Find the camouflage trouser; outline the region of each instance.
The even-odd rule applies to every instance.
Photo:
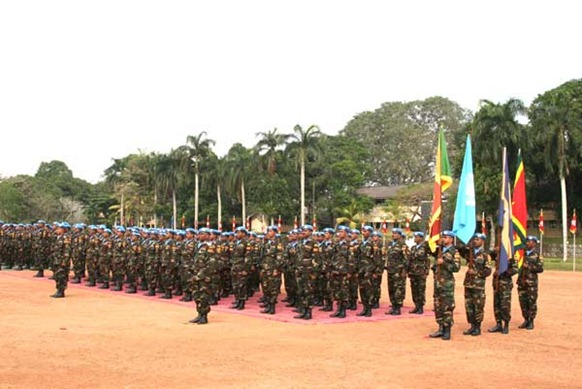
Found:
[[[178,276],[181,290],[187,293],[191,293],[192,291],[192,285],[190,281],[192,275],[188,266],[182,265],[178,268]]]
[[[160,270],[161,282],[161,287],[165,292],[169,292],[173,289],[175,277],[176,267],[174,263],[167,263],[162,266]]]
[[[117,258],[113,261],[112,266],[112,278],[114,282],[118,282],[119,283],[123,282],[123,281],[125,274],[125,263],[123,258]]]
[[[232,282],[232,286],[235,298],[235,299],[240,300],[246,300],[248,296],[248,289],[247,291],[248,283],[248,273],[244,270],[233,268],[231,274]]]
[[[321,275],[322,289],[321,293],[322,295],[322,299],[325,301],[331,301],[334,299],[333,294],[333,290],[331,284],[331,273],[324,273]]]
[[[137,267],[133,259],[130,259],[127,264],[125,269],[125,273],[129,286],[134,287],[136,287],[137,273]]]
[[[281,277],[279,273],[276,275],[272,274],[274,273],[272,270],[268,272],[262,272],[261,276],[263,287],[263,294],[267,303],[271,304],[275,304],[277,302],[277,298],[280,292],[281,281]]]
[[[313,305],[314,294],[315,292],[316,276],[313,269],[309,268],[302,268],[297,270],[296,274],[297,280],[297,290],[301,308],[311,308]]]
[[[509,322],[511,319],[511,298],[513,286],[513,282],[511,280],[507,281],[500,280],[496,285],[494,289],[494,314],[496,322],[505,321]]]
[[[48,268],[48,259],[50,256],[50,251],[48,250],[39,249],[37,252],[35,260],[35,266],[36,270],[43,270],[47,268]]]
[[[418,275],[409,275],[412,295],[413,303],[414,301],[415,306],[423,307],[426,302],[426,276]]]
[[[203,280],[200,280],[191,282],[192,296],[196,304],[198,314],[207,314],[210,310],[210,300],[212,292],[211,290],[210,283],[206,282]]]
[[[436,321],[439,325],[450,326],[454,325],[453,315],[455,304],[454,294],[455,284],[454,280],[441,283],[435,281],[435,317]]]
[[[152,262],[146,262],[145,267],[145,274],[147,285],[149,289],[154,289],[157,287],[158,277],[159,272],[157,264]]]
[[[358,279],[357,279],[359,287],[360,296],[363,306],[371,306],[373,303],[373,278],[372,273],[358,273]]]
[[[85,255],[79,255],[74,257],[72,262],[73,266],[73,270],[75,277],[83,277],[85,274]]]
[[[339,303],[343,302],[344,303],[348,302],[349,288],[349,284],[347,274],[341,273],[331,272],[330,285],[333,295],[333,299]]]
[[[297,294],[297,284],[294,270],[285,270],[284,273],[284,279],[285,289],[287,296],[291,299],[295,299]]]
[[[537,308],[538,288],[536,284],[532,286],[518,287],[518,291],[519,301],[522,313],[523,319],[535,319],[537,314]]]
[[[87,266],[88,280],[91,281],[96,281],[98,277],[99,270],[99,266],[98,259],[97,257],[90,256],[88,257],[87,258]]]
[[[107,257],[100,257],[99,264],[99,271],[103,281],[105,282],[109,282],[110,278],[111,266],[111,258]]]
[[[252,293],[259,290],[260,281],[259,272],[258,270],[255,266],[250,272],[248,276],[247,277],[247,290]]]
[[[473,324],[479,324],[483,321],[484,313],[484,309],[486,297],[484,289],[474,288],[469,288],[465,287],[464,295],[465,299],[465,305],[466,315],[468,323]]]
[[[323,301],[326,295],[327,290],[328,280],[326,274],[322,272],[318,272],[317,274],[315,292],[315,298],[320,301]]]
[[[231,270],[230,266],[225,266],[220,269],[219,274],[220,272],[220,291],[225,295],[229,295],[232,291],[232,287]]]
[[[405,298],[406,292],[406,275],[401,272],[392,273],[388,272],[388,290],[390,302],[393,307],[401,307]]]
[[[380,301],[381,295],[381,288],[383,276],[383,271],[379,273],[376,273],[376,278],[373,278],[372,285],[373,283],[373,303],[377,303]]]
[[[64,265],[60,264],[55,266],[54,278],[56,283],[56,289],[64,291],[67,287],[69,276],[69,266],[68,264]]]

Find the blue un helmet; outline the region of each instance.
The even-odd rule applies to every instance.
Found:
[[[539,241],[537,237],[532,235],[530,235],[526,237],[526,241],[532,241],[536,243],[540,242]]]

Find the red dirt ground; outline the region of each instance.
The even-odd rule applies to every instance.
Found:
[[[582,273],[546,272],[541,275],[538,319],[534,331],[516,329],[522,320],[515,290],[513,301],[513,319],[509,335],[486,333],[479,337],[463,336],[462,331],[468,327],[465,320],[461,273],[457,277],[457,307],[452,341],[448,342],[426,337],[436,328],[433,317],[336,324],[300,325],[231,313],[224,309],[216,309],[209,315],[209,325],[200,326],[187,323],[195,314],[192,304],[168,303],[157,298],[137,298],[123,293],[97,291],[91,288],[69,286],[66,299],[52,299],[47,297],[55,291],[53,281],[33,279],[30,271],[18,272],[3,270],[0,275],[0,388],[281,388],[432,388],[436,387],[495,388],[574,388],[582,385]],[[492,292],[489,288],[484,327],[493,325]],[[412,305],[409,295],[405,305]],[[430,286],[427,295],[433,295]]]

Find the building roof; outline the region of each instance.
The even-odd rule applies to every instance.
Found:
[[[376,200],[381,200],[385,199],[394,198],[399,190],[406,187],[403,185],[394,185],[392,186],[382,186],[364,187],[357,189],[357,193],[361,195],[365,195],[370,197]]]

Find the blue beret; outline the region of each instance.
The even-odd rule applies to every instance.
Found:
[[[309,224],[306,224],[301,227],[302,230],[306,230],[313,231],[313,226]]]
[[[398,228],[393,228],[392,231],[393,235],[395,233],[402,235],[400,236],[404,236],[404,231],[403,233],[402,229]]]
[[[446,236],[454,238],[456,237],[456,235],[453,231],[447,230],[445,231],[443,231],[441,235],[444,236]]]
[[[534,236],[531,235],[526,237],[526,241],[533,241],[537,243],[539,242],[538,238],[535,236]]]
[[[362,231],[366,230],[367,231],[373,232],[373,227],[368,225],[366,225],[362,227]]]
[[[352,229],[351,228],[350,233],[359,235],[360,233],[360,231],[356,229]]]
[[[276,232],[276,234],[279,230],[277,226],[276,225],[272,225],[267,227],[267,231],[272,230]]]
[[[478,238],[484,240],[486,240],[487,236],[485,234],[481,233],[476,233],[472,236],[475,238]]]
[[[343,225],[339,225],[337,228],[338,231],[346,231],[346,232],[350,230],[347,226]]]
[[[372,232],[372,236],[376,236],[381,237],[383,236],[381,232],[377,231],[373,231],[375,232]]]
[[[332,228],[331,228],[327,227],[329,228],[324,228],[323,231],[324,233],[328,233],[333,234],[335,233],[335,230]]]
[[[242,226],[240,226],[235,229],[236,232],[245,232],[243,233],[248,234],[248,232],[246,228]]]
[[[413,235],[416,236],[424,238],[424,236],[425,236],[423,232],[417,231],[418,232],[414,232]]]

